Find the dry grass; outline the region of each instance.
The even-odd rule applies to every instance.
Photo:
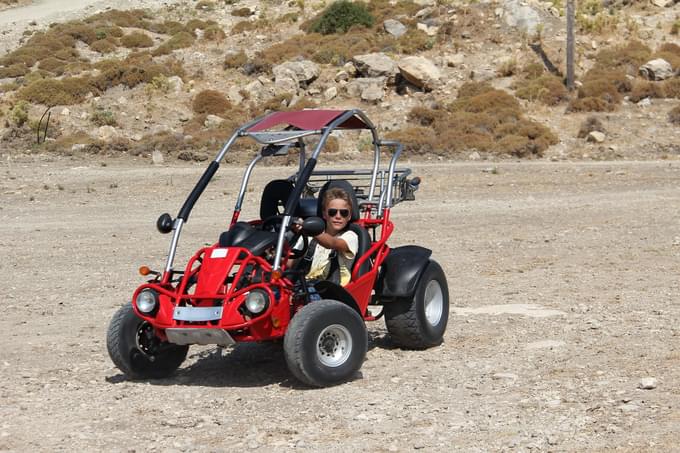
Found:
[[[680,46],[676,44],[672,43],[665,43],[659,48],[652,58],[661,58],[669,62],[675,71],[680,70]]]
[[[226,38],[226,34],[222,28],[218,25],[211,25],[204,30],[203,37],[204,40],[212,41],[221,42]]]
[[[105,54],[113,52],[117,49],[117,45],[116,41],[109,38],[101,39],[94,42],[90,45],[91,50],[98,52],[102,54]]]
[[[474,150],[500,154],[508,154],[519,157],[540,156],[547,147],[558,142],[556,136],[546,127],[523,117],[519,104],[514,97],[503,91],[494,89],[487,84],[479,83],[466,83],[461,89],[457,100],[444,109],[413,108],[408,118],[417,125],[390,135],[404,143],[406,151],[415,154],[431,152],[447,156]]]
[[[232,10],[231,13],[232,16],[241,17],[248,17],[254,14],[254,13],[250,8],[246,7],[241,7],[243,8],[237,8]]]
[[[193,111],[199,114],[207,114],[220,115],[231,109],[232,107],[230,103],[223,94],[215,90],[204,90],[196,95],[192,104]]]

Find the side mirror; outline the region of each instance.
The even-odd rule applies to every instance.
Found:
[[[309,217],[303,221],[302,228],[302,233],[308,236],[315,236],[321,233],[325,230],[326,226],[325,222],[322,218],[318,217]]]
[[[172,218],[169,213],[163,213],[158,219],[156,225],[159,232],[163,234],[166,234],[172,231],[174,222]]]

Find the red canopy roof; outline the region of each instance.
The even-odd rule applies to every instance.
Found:
[[[264,131],[278,125],[289,125],[297,128],[301,130],[317,130],[326,126],[341,115],[347,111],[343,110],[303,110],[301,111],[275,112],[269,115],[253,126],[248,129],[248,132],[259,132]],[[358,116],[353,116],[337,127],[343,128],[358,129],[368,128],[367,126]]]

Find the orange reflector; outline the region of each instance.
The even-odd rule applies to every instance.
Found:
[[[271,321],[272,319],[272,324],[274,328],[279,328],[281,324],[280,320],[277,318],[272,316]]]
[[[150,268],[147,266],[141,266],[139,269],[139,271],[140,275],[145,276],[149,275],[151,272]]]
[[[281,270],[273,270],[271,275],[273,280],[275,281],[280,279],[282,277],[282,273]]]

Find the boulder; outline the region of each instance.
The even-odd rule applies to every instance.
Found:
[[[673,6],[676,1],[677,0],[652,0],[652,4],[653,4],[658,7],[669,7]]]
[[[337,88],[334,86],[330,86],[324,93],[324,98],[327,102],[333,99],[337,96],[338,92]]]
[[[213,129],[217,128],[225,121],[224,119],[216,115],[208,114],[204,122],[204,127],[208,128],[209,129]]]
[[[602,143],[604,142],[606,137],[605,134],[599,131],[593,131],[588,134],[587,139],[588,142],[598,143]]]
[[[426,23],[418,23],[417,25],[417,29],[422,31],[428,35],[429,36],[436,36],[439,30],[439,27],[435,25],[429,25]]]
[[[248,93],[251,98],[258,100],[264,97],[265,88],[261,81],[255,80],[244,87],[244,91]],[[296,92],[297,90],[297,85],[293,82],[294,87],[293,87]]]
[[[178,76],[172,76],[167,79],[167,81],[171,91],[174,93],[179,93],[183,90],[184,84],[183,80]]]
[[[383,22],[383,26],[386,32],[394,37],[398,38],[406,33],[407,29],[405,25],[398,21],[393,19],[388,19]]]
[[[441,77],[441,72],[433,62],[423,57],[415,56],[411,56],[399,60],[398,67],[402,77],[412,84],[426,91],[430,90],[434,87],[439,84]]]
[[[370,54],[360,55],[353,57],[353,61],[358,73],[365,77],[374,78],[383,76],[388,78],[388,81],[393,81],[397,73],[399,72],[396,63],[389,57],[383,53],[372,53]]]
[[[346,71],[342,70],[335,75],[334,79],[336,82],[345,81],[349,80],[349,75]]]
[[[120,134],[118,130],[112,126],[101,126],[98,130],[97,137],[102,141],[108,143],[120,136]]]
[[[659,58],[647,62],[639,68],[639,71],[642,76],[650,80],[663,80],[672,77],[674,73],[673,69],[670,63],[663,59]]]
[[[288,61],[274,67],[273,72],[275,79],[284,78],[292,78],[302,84],[308,84],[314,81],[320,74],[319,66],[310,60],[302,60],[300,61]]]
[[[436,0],[414,0],[414,3],[421,6],[429,6],[431,7],[436,6]]]
[[[529,6],[519,0],[504,0],[503,4],[504,18],[507,25],[511,26],[531,35],[535,34],[538,26],[541,22],[539,14],[536,10]]]
[[[361,100],[372,103],[376,103],[383,99],[385,95],[385,92],[383,87],[376,85],[370,85],[364,89],[361,94]]]
[[[287,94],[291,94],[296,95],[298,90],[299,85],[298,81],[292,78],[288,77],[277,77],[274,84],[274,91],[276,95]]]
[[[354,97],[364,97],[364,92],[368,91],[365,98],[373,98],[377,92],[382,91],[384,97],[384,89],[386,82],[386,77],[377,77],[375,78],[361,78],[355,79],[346,85],[346,89],[349,96]]]

